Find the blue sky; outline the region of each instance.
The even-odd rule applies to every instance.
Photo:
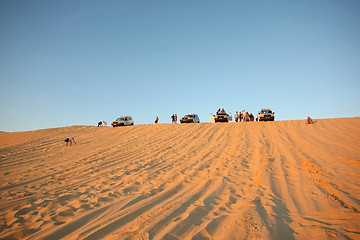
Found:
[[[132,115],[136,124],[152,124],[158,115],[161,123],[170,123],[172,114],[177,113],[179,117],[191,112],[197,113],[202,122],[209,122],[209,114],[221,107],[232,113],[244,109],[255,114],[262,108],[269,107],[276,112],[276,120],[304,119],[309,115],[313,118],[360,117],[360,1],[298,0],[200,1],[129,1],[54,1],[9,1],[0,1],[0,131],[21,131],[75,125],[95,125],[102,119],[109,123],[122,115]]]

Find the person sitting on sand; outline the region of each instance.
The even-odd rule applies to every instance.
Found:
[[[65,139],[65,140],[66,145],[67,147],[69,142],[71,147],[72,146],[72,142],[74,142],[76,145],[76,142],[74,138],[70,137],[69,137]]]
[[[98,127],[102,126],[103,122],[101,121],[99,122],[98,123]]]
[[[313,122],[311,118],[310,117],[309,115],[307,118],[307,124],[312,124]]]

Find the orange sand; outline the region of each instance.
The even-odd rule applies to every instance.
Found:
[[[79,126],[14,133],[0,133],[0,238],[11,239],[209,239],[360,239],[360,118],[315,120],[313,125],[305,125],[305,120],[271,122],[178,124],[142,125],[116,128]],[[74,136],[78,144],[65,148],[64,138]]]

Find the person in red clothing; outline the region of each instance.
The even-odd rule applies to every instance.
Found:
[[[159,120],[158,116],[157,115],[155,122],[155,124],[157,124]]]

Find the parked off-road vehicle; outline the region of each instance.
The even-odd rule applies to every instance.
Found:
[[[183,123],[200,123],[200,120],[197,114],[188,114],[186,115],[180,119],[180,122]]]
[[[258,121],[274,121],[275,117],[275,112],[273,112],[269,109],[261,109],[261,111],[259,111],[257,117]]]
[[[226,113],[226,111],[224,110],[220,110],[222,111],[217,111],[216,116],[215,114],[214,119],[215,123],[218,122],[227,122],[232,121],[232,117],[231,114]]]
[[[134,125],[134,121],[131,116],[123,116],[119,118],[118,118],[110,124],[114,127],[121,126],[125,126]]]

